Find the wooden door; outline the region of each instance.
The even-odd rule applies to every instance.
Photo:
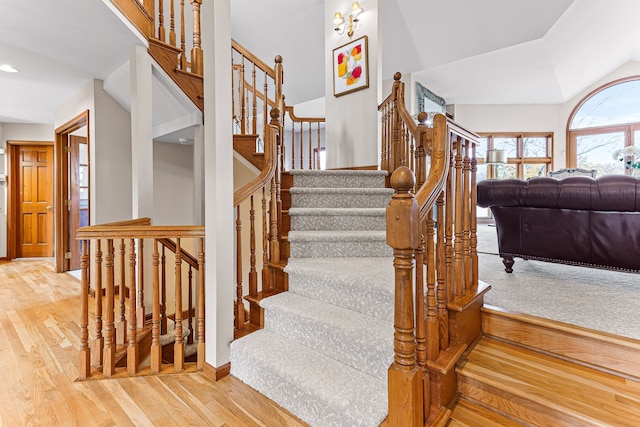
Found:
[[[17,257],[52,257],[54,253],[53,228],[53,154],[53,147],[40,145],[31,146],[23,145],[17,147],[17,182],[16,187],[18,191],[18,221],[16,233],[17,240],[16,253]]]
[[[70,259],[69,270],[75,270],[80,269],[80,242],[76,240],[76,232],[78,228],[89,225],[89,181],[88,138],[81,136],[69,135],[69,186],[68,193],[70,202],[68,219],[69,221],[69,247]]]

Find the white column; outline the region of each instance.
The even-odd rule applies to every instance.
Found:
[[[193,214],[192,223],[198,225],[204,224],[204,172],[204,125],[199,125],[194,128],[193,161]]]
[[[233,338],[234,269],[235,261],[233,248],[234,242],[233,201],[233,155],[231,118],[230,114],[231,98],[231,54],[230,0],[204,1],[202,8],[202,45],[204,53],[204,95],[205,99],[204,120],[205,199],[206,256],[206,362],[213,367],[220,367],[229,361],[229,344]]]
[[[130,55],[131,77],[131,134],[132,142],[131,146],[132,152],[132,218],[148,217],[153,219],[153,207],[154,203],[153,192],[153,156],[152,87],[152,65],[150,57],[144,47],[137,45],[132,47]]]

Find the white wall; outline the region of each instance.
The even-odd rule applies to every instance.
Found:
[[[566,166],[566,140],[567,122],[571,113],[578,103],[592,91],[609,82],[625,77],[640,75],[640,62],[630,61],[574,96],[565,103],[549,105],[456,105],[456,122],[474,132],[554,132],[554,160],[553,169],[558,169]]]
[[[31,124],[9,123],[0,123],[0,148],[5,149],[5,155],[0,155],[0,174],[5,175],[8,173],[8,169],[6,151],[7,146],[5,141],[54,141],[55,137],[53,124]],[[0,258],[7,256],[7,183],[0,183]]]
[[[102,80],[93,80],[62,104],[55,112],[55,128],[59,127],[89,109],[90,192],[90,223],[94,224],[131,219],[131,131],[130,114],[102,89]]]
[[[193,145],[183,145],[172,143],[155,142],[153,152],[154,176],[154,225],[193,225],[194,214],[193,209],[194,187],[193,164],[194,160],[193,153]]]
[[[131,130],[130,113],[102,89],[102,81],[94,79],[95,112],[94,117],[94,131],[91,141],[93,148],[95,168],[91,168],[91,175],[95,177],[95,185],[90,188],[96,195],[91,202],[91,211],[95,224],[131,219],[132,206],[131,186],[132,178],[131,155]]]
[[[326,0],[325,6],[325,73],[327,168],[378,165],[380,153],[379,122],[377,107],[381,100],[381,65],[378,59],[381,57],[380,46],[380,31],[378,23],[378,0],[364,0],[360,2],[364,11],[360,16],[360,22],[352,41],[364,35],[368,35],[368,51],[369,87],[355,92],[338,97],[334,97],[333,78],[333,49],[343,45],[350,41],[346,35],[338,36],[330,24],[336,11],[340,11],[348,18],[351,2],[339,0]]]

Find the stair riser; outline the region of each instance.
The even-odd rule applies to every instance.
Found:
[[[292,193],[291,205],[295,208],[384,208],[388,206],[390,199],[389,194],[348,194],[350,195],[330,193],[315,192],[313,193]]]
[[[295,187],[335,188],[383,188],[385,185],[385,176],[337,176],[337,177],[322,175],[318,176],[300,175],[294,178],[294,183]]]
[[[483,402],[483,406],[488,407],[501,414],[529,425],[552,426],[569,425],[582,426],[599,425],[592,424],[581,418],[574,417],[569,414],[541,404],[525,397],[515,395],[499,388],[459,373],[458,376],[460,396],[475,402]]]
[[[341,329],[329,321],[322,323],[308,316],[298,315],[282,307],[266,307],[265,312],[265,328],[316,350],[330,357],[377,378],[386,381],[388,368],[393,361],[393,347],[389,344],[393,336],[393,325],[389,323],[380,327],[387,329],[387,340],[381,340],[371,337],[363,336],[361,330],[345,328]]]
[[[290,256],[293,258],[327,258],[350,257],[391,257],[393,254],[393,249],[384,242],[360,241],[326,241],[304,242],[296,242],[292,241],[290,244]]]
[[[386,216],[342,216],[312,215],[299,216],[291,216],[291,229],[300,231],[317,230],[386,230]]]
[[[637,361],[638,350],[637,345],[627,340],[613,339],[610,335],[590,332],[585,335],[581,330],[561,328],[551,322],[547,322],[543,325],[530,323],[522,319],[514,319],[492,310],[485,310],[482,316],[482,327],[485,334],[497,337],[504,340],[513,342],[526,347],[539,349],[548,353],[577,360],[607,370],[615,371],[640,378],[640,365]]]

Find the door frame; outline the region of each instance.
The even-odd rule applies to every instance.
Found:
[[[36,141],[14,140],[9,140],[6,142],[7,164],[8,171],[7,182],[7,260],[16,259],[18,239],[16,238],[18,230],[19,195],[20,191],[15,187],[18,183],[17,177],[19,173],[16,162],[19,147],[24,146],[54,146],[54,141]],[[56,158],[55,147],[54,149],[54,162],[53,166],[54,183],[52,183],[54,198],[54,205],[56,200],[55,189],[55,179],[56,175],[55,170]],[[54,253],[56,248],[56,241],[55,224],[53,233],[54,245]],[[54,225],[57,216],[54,209]]]
[[[68,230],[68,211],[64,202],[68,197],[68,170],[70,166],[66,156],[64,152],[64,148],[67,144],[69,134],[85,126],[87,129],[87,142],[89,151],[91,138],[89,114],[89,110],[86,110],[66,123],[55,129],[55,145],[54,152],[56,181],[55,201],[55,210],[56,214],[54,227],[56,236],[61,236],[56,239],[55,256],[55,266],[56,272],[61,272],[68,271],[69,262],[65,262],[65,245],[68,243],[66,238]],[[89,186],[89,198],[91,193],[91,186]]]

